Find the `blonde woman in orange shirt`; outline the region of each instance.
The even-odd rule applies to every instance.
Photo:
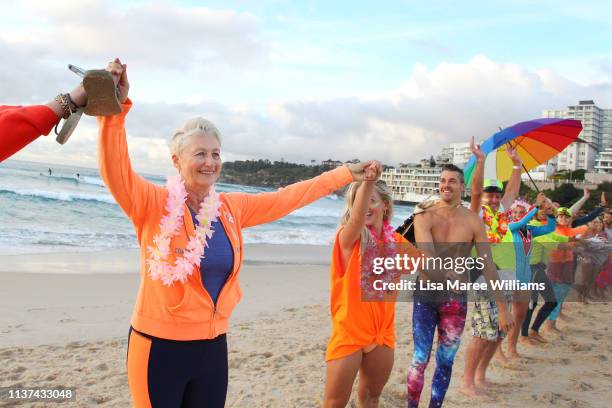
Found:
[[[394,328],[395,302],[382,292],[373,293],[368,271],[373,252],[379,255],[381,249],[387,257],[396,255],[396,243],[407,242],[390,226],[393,208],[393,203],[390,190],[383,181],[375,181],[381,173],[380,163],[376,163],[365,169],[365,181],[351,183],[346,194],[346,209],[334,243],[331,266],[331,310],[333,331],[328,346],[326,356],[327,367],[324,404],[325,408],[345,407],[349,401],[353,384],[359,372],[358,400],[361,407],[377,407],[380,396],[393,368],[395,340]]]

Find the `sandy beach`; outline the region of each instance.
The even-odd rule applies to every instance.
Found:
[[[138,283],[138,254],[136,250],[116,250],[106,252],[0,256],[0,387],[65,386],[76,387],[77,401],[68,403],[25,403],[18,406],[129,407],[130,403],[125,366],[127,332]],[[233,315],[228,337],[230,376],[227,407],[318,407],[322,401],[325,372],[324,353],[330,332],[328,265],[330,248],[324,246],[252,245],[245,249],[245,263],[240,277],[245,296]],[[567,313],[574,320],[559,327],[566,333],[542,347],[521,348],[526,357],[510,369],[492,365],[490,379],[499,385],[489,391],[487,401],[470,400],[457,391],[463,368],[464,350],[471,333],[468,323],[457,359],[445,407],[607,407],[612,396],[612,347],[609,304],[578,305],[569,303]],[[398,303],[396,329],[398,341],[394,370],[384,392],[381,405],[385,407],[403,407],[406,403],[405,376],[412,352],[411,303]],[[432,355],[421,405],[426,406],[435,360]],[[0,406],[13,406],[3,400]]]

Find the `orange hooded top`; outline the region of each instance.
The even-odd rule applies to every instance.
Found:
[[[219,295],[216,307],[202,283],[199,267],[195,268],[185,284],[164,285],[160,280],[151,280],[146,265],[147,247],[153,245],[153,237],[159,233],[161,220],[168,195],[166,188],[149,182],[132,170],[129,157],[124,122],[132,103],[128,100],[123,106],[123,112],[113,116],[99,117],[99,164],[101,177],[119,205],[134,224],[141,254],[140,271],[141,277],[138,294],[131,322],[135,330],[160,338],[176,340],[193,340],[214,338],[227,331],[229,317],[242,295],[239,283],[239,276],[243,258],[243,241],[241,229],[273,221],[330,193],[353,181],[352,175],[347,167],[342,166],[312,179],[293,184],[277,191],[257,194],[237,193],[220,193],[221,206],[219,219],[226,231],[234,252],[234,264],[233,269]],[[168,261],[173,262],[173,254],[182,252],[195,230],[189,211],[185,207],[182,231],[172,239]]]

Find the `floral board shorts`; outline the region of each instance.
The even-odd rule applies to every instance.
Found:
[[[496,341],[505,338],[506,334],[505,332],[499,330],[499,311],[496,303],[490,296],[486,290],[481,290],[476,292],[476,296],[470,316],[473,336],[491,341]]]

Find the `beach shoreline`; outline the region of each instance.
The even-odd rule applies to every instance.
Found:
[[[0,331],[3,335],[0,341],[0,346],[35,345],[64,343],[71,341],[104,339],[126,335],[139,284],[139,249],[125,249],[94,252],[78,252],[0,256]],[[241,321],[254,318],[258,313],[275,311],[285,307],[301,307],[306,305],[326,303],[328,299],[328,269],[331,246],[251,244],[245,246],[245,258],[240,277],[244,298],[233,314],[232,321]],[[44,337],[36,336],[32,337],[32,333],[44,333]]]
[[[8,256],[0,256],[0,356],[3,364],[0,370],[0,387],[72,386],[77,388],[77,400],[68,406],[128,407],[130,403],[125,364],[129,322],[140,277],[133,269],[138,267],[137,250],[112,251],[28,256],[22,258],[22,269],[6,270],[16,265],[3,262]],[[245,261],[240,278],[244,296],[231,319],[228,335],[230,376],[227,407],[316,407],[321,405],[325,375],[324,355],[331,330],[329,311],[329,269],[330,247],[301,245],[258,245],[245,248]],[[609,303],[583,306],[569,303],[567,310],[574,321],[560,326],[566,333],[563,337],[553,338],[547,347],[522,348],[528,358],[509,370],[493,364],[490,370],[490,380],[505,385],[489,391],[490,401],[473,401],[459,393],[458,386],[462,376],[465,348],[472,334],[468,322],[458,354],[445,407],[508,407],[512,408],[560,406],[565,407],[604,407],[612,395],[609,385],[612,378],[612,341],[609,334]],[[396,306],[396,330],[397,344],[394,369],[382,397],[381,407],[405,406],[406,401],[406,374],[412,353],[412,303],[401,302]],[[422,395],[422,404],[427,402],[436,359],[432,354]],[[98,265],[93,273],[61,273],[57,272],[83,264]],[[69,405],[51,403],[19,406],[52,407]],[[123,273],[99,272],[105,266]]]
[[[132,273],[138,273],[140,268],[140,248],[128,248],[126,249],[106,249],[71,251],[46,252],[0,255],[0,273],[40,273],[63,274],[86,274],[109,273],[115,274]],[[244,244],[245,255],[244,264],[248,265],[263,264],[292,264],[329,265],[329,259],[331,252],[331,245],[287,244],[257,244]],[[288,255],[284,256],[285,251]]]

